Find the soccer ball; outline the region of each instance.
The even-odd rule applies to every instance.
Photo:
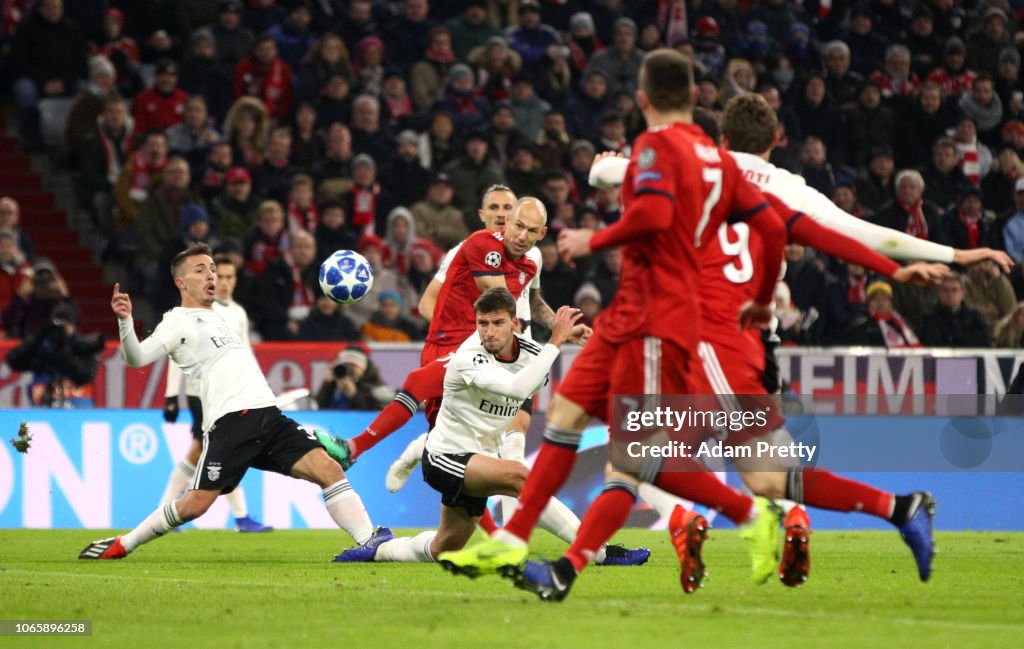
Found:
[[[341,250],[335,252],[322,263],[319,274],[319,282],[322,290],[325,295],[336,302],[347,305],[357,302],[368,294],[373,284],[373,271],[371,265],[362,255],[350,250]]]

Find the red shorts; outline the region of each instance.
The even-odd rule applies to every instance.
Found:
[[[583,408],[589,415],[606,423],[610,421],[611,396],[617,394],[692,394],[693,390],[688,376],[693,356],[689,351],[669,341],[653,337],[632,339],[623,343],[611,343],[596,332],[574,361],[557,391],[560,395]]]
[[[757,437],[770,433],[784,423],[784,418],[765,388],[763,380],[764,368],[764,349],[743,349],[715,342],[703,341],[698,343],[697,354],[704,372],[697,372],[694,381],[697,394],[717,394],[719,405],[723,410],[766,411],[766,424],[729,434],[723,441],[734,444],[742,443],[750,437]]]
[[[461,345],[462,341],[457,343],[444,345],[429,342],[425,343],[421,353],[421,368],[433,368],[426,371],[430,373],[424,378],[431,382],[431,388],[436,382],[436,397],[423,396],[414,392],[417,398],[426,400],[424,408],[429,427],[433,429],[440,407],[443,390],[443,381],[447,364],[434,362],[456,352]],[[424,396],[430,390],[423,390]]]

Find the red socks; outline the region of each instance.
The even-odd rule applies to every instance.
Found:
[[[489,509],[485,509],[478,523],[483,530],[490,536],[498,529],[499,529],[493,518],[492,514],[490,513]]]
[[[807,505],[824,509],[847,512],[856,511],[867,513],[888,520],[892,512],[894,495],[860,482],[841,477],[831,472],[819,469],[803,468],[803,502]]]
[[[505,523],[504,530],[527,542],[531,533],[549,500],[564,484],[571,472],[576,459],[576,448],[556,444],[545,440],[542,445],[519,499],[519,507],[512,517]]]
[[[635,493],[624,487],[611,487],[604,490],[590,506],[583,519],[574,541],[564,556],[571,562],[577,573],[582,571],[601,547],[623,526],[628,518],[636,499]]]
[[[384,408],[367,428],[360,434],[353,438],[349,442],[352,458],[355,459],[410,421],[415,414],[415,410],[410,412],[407,405],[396,398]]]
[[[719,480],[715,475],[707,471],[664,471],[659,474],[653,485],[677,496],[718,510],[736,524],[741,525],[749,519],[753,504],[752,499]]]

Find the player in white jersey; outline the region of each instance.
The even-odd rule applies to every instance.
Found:
[[[193,381],[185,382],[187,401],[193,420],[191,430],[193,439],[186,455],[173,469],[160,502],[165,504],[179,498],[193,479],[202,448],[202,404],[197,393],[198,387]],[[217,275],[215,301],[212,306],[213,310],[221,315],[246,347],[251,347],[249,336],[249,320],[245,309],[232,298],[237,282],[237,269],[227,256],[215,257]],[[273,531],[273,527],[264,525],[249,516],[243,486],[239,485],[225,496],[236,523],[236,531],[248,533],[261,533]],[[177,420],[179,405],[178,401],[183,379],[182,370],[173,362],[169,362],[167,367],[166,388],[165,394],[166,402],[163,412],[164,419],[172,424]]]
[[[170,269],[181,296],[181,306],[167,312],[151,336],[140,342],[135,332],[130,298],[115,283],[111,306],[118,319],[123,355],[130,366],[141,367],[169,355],[189,380],[195,383],[205,411],[203,448],[190,490],[181,498],[159,507],[134,529],[123,535],[93,542],[80,553],[79,559],[121,559],[138,547],[204,514],[220,494],[233,490],[250,467],[275,472],[313,482],[322,488],[325,505],[333,520],[361,545],[388,532],[385,527],[375,531],[361,500],[347,480],[339,464],[330,458],[311,432],[304,431],[297,423],[282,414],[252,351],[212,306],[215,300],[216,278],[214,261],[206,244],[195,244],[176,256]]]
[[[423,473],[425,481],[441,494],[442,508],[438,529],[410,537],[400,538],[347,551],[338,558],[343,561],[386,561],[433,562],[440,552],[461,549],[472,535],[491,495],[518,495],[529,471],[520,461],[499,458],[502,437],[524,402],[546,384],[548,371],[581,315],[578,310],[563,306],[555,316],[550,340],[544,347],[514,332],[516,305],[512,295],[506,288],[492,288],[485,291],[474,304],[478,332],[465,341],[449,360],[445,371],[443,397],[436,425],[429,433],[423,455]]]

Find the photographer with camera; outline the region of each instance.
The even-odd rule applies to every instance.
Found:
[[[33,378],[30,387],[30,399],[35,407],[92,407],[91,385],[99,366],[98,354],[104,349],[104,341],[101,334],[80,335],[77,330],[75,311],[70,304],[62,303],[53,308],[49,323],[37,333],[27,336],[22,343],[10,351],[6,360],[11,369],[21,372],[33,372]]]
[[[3,312],[1,318],[7,337],[23,339],[43,331],[51,322],[51,314],[57,305],[66,304],[70,307],[69,291],[65,282],[50,259],[38,258],[32,267],[30,285],[21,287],[16,293],[8,306]]]
[[[366,352],[358,346],[353,345],[345,348],[340,352],[332,369],[332,377],[324,381],[317,393],[316,401],[320,410],[378,410],[391,401],[394,396],[394,390],[383,382],[375,365],[370,361]]]

